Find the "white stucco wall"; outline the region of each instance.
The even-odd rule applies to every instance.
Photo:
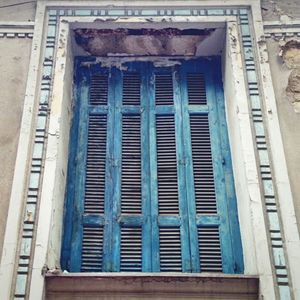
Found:
[[[31,39],[27,38],[0,38],[0,89],[1,93],[0,102],[0,159],[1,163],[0,182],[0,258],[2,253],[2,249],[6,220],[8,210],[11,186],[14,173],[15,160],[16,156],[23,107],[23,103],[27,78],[29,61],[31,49]]]

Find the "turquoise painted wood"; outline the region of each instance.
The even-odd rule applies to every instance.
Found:
[[[133,62],[125,64],[124,71],[115,67],[103,68],[98,62],[88,67],[80,64],[88,58],[76,58],[76,71],[75,106],[71,137],[65,212],[65,228],[62,252],[62,267],[72,272],[95,270],[106,272],[133,271],[152,272],[166,271],[193,272],[209,271],[214,272],[243,273],[243,262],[230,153],[224,107],[224,103],[220,73],[220,61],[216,59],[197,59],[183,62],[175,67],[155,68],[151,62]],[[105,156],[105,173],[102,180],[87,168],[88,144],[89,130],[91,116],[106,116],[106,149],[97,148],[98,131],[94,134],[93,147],[100,157]],[[93,201],[100,201],[95,193],[90,209],[85,209],[86,172],[92,180],[104,187],[104,210],[99,210]],[[103,85],[103,73],[108,79],[107,91],[93,82],[96,78]],[[107,104],[100,101],[107,94]],[[90,97],[96,97],[95,103],[89,102]],[[95,58],[89,58],[92,63]]]
[[[88,73],[84,70],[81,75],[81,82],[79,91],[81,102],[80,100],[78,113],[79,115],[79,123],[77,151],[75,159],[75,163],[80,167],[76,168],[75,173],[75,185],[74,196],[75,200],[73,204],[74,205],[73,212],[73,224],[72,233],[71,250],[74,254],[70,258],[70,269],[76,272],[80,272],[81,261],[82,243],[83,229],[81,225],[81,221],[82,213],[84,205],[83,201],[84,197],[85,173],[86,149],[86,138],[88,131],[88,113],[89,85],[90,85]]]

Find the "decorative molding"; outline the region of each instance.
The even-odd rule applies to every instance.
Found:
[[[238,7],[216,8],[196,8],[188,9],[184,7],[175,9],[129,8],[116,8],[110,9],[104,8],[83,9],[79,8],[53,9],[49,8],[45,50],[42,73],[38,114],[35,132],[35,138],[27,191],[27,198],[25,210],[25,215],[22,227],[21,249],[19,254],[17,276],[14,296],[18,299],[26,299],[28,295],[28,286],[31,273],[30,267],[32,263],[34,242],[37,223],[36,212],[39,201],[42,178],[42,166],[46,148],[47,134],[47,128],[51,97],[51,90],[53,78],[53,70],[56,42],[57,25],[60,16],[78,16],[82,17],[101,16],[117,17],[132,16],[152,17],[159,16],[169,17],[176,16],[236,16],[240,22],[241,41],[243,46],[244,64],[248,90],[249,102],[251,107],[253,131],[256,143],[256,147],[264,205],[268,223],[269,243],[273,259],[273,267],[280,299],[291,299],[291,290],[283,241],[283,233],[278,206],[278,200],[276,194],[276,185],[272,171],[272,166],[267,137],[263,109],[263,98],[259,86],[259,80],[256,64],[259,60],[255,56],[248,9]],[[265,24],[267,35],[272,30],[276,30],[271,25]]]
[[[3,37],[10,38],[33,38],[34,22],[0,22],[0,38],[5,38]]]
[[[266,38],[275,38],[279,39],[284,38],[299,38],[300,40],[300,22],[298,21],[289,21],[289,23],[283,23],[279,21],[264,21],[263,26]]]

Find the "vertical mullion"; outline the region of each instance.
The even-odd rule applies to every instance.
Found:
[[[111,258],[112,248],[112,202],[113,188],[114,184],[113,171],[113,167],[112,163],[113,159],[114,139],[114,117],[115,113],[114,102],[114,83],[113,79],[111,75],[111,69],[109,69],[108,80],[108,91],[107,108],[108,106],[107,115],[107,138],[106,159],[105,182],[105,192],[104,215],[105,220],[104,227],[103,255],[103,271],[106,272],[111,271],[111,264],[112,256]]]
[[[158,213],[158,194],[157,171],[157,159],[156,136],[156,123],[155,100],[155,79],[154,68],[152,64],[148,66],[148,82],[149,116],[149,151],[150,173],[150,181],[151,199],[150,197],[151,205],[151,222],[152,230],[151,237],[152,245],[151,249],[152,257],[152,272],[159,272],[160,268],[159,243],[159,236]]]
[[[223,169],[223,165],[224,159],[222,154],[220,141],[219,118],[217,109],[217,105],[215,89],[215,84],[213,80],[211,67],[207,67],[207,71],[205,74],[207,101],[209,112],[208,116],[209,118],[209,123],[211,140],[212,154],[216,195],[217,207],[220,218],[220,225],[219,227],[221,244],[223,272],[226,273],[234,273],[232,265],[233,258],[231,241],[230,237],[229,218],[227,204],[225,181]]]
[[[184,141],[184,135],[183,128],[184,124],[182,108],[181,102],[182,98],[180,84],[180,73],[178,65],[173,73],[174,100],[175,116],[175,125],[176,147],[177,166],[178,174],[178,187],[179,207],[181,223],[180,229],[181,235],[182,266],[182,272],[191,272],[191,257],[190,255],[191,251],[190,247],[189,218],[187,202],[186,191],[185,166]]]
[[[223,162],[222,166],[225,179],[226,198],[228,221],[229,231],[227,239],[230,237],[232,253],[232,257],[231,266],[228,270],[228,272],[233,273],[243,273],[243,265],[242,246],[241,242],[239,225],[237,213],[237,207],[235,191],[231,157],[227,127],[225,113],[225,103],[223,95],[221,72],[218,67],[220,64],[219,62],[212,67],[215,90],[215,103],[218,115],[219,125],[221,150],[223,158]]]
[[[70,272],[80,272],[81,264],[81,255],[83,231],[82,221],[82,217],[84,209],[84,205],[85,173],[85,164],[87,152],[87,144],[88,122],[88,104],[89,94],[90,74],[86,68],[82,68],[78,73],[80,72],[79,87],[78,96],[80,100],[78,103],[79,120],[78,129],[78,145],[77,154],[75,159],[76,173],[74,201],[73,216],[72,241],[72,246],[70,258]]]
[[[152,272],[152,257],[153,253],[152,248],[152,228],[151,224],[152,220],[151,215],[151,207],[152,203],[151,198],[151,176],[150,167],[151,161],[150,155],[151,151],[150,146],[151,145],[150,140],[149,124],[150,116],[150,104],[153,100],[152,95],[150,88],[150,70],[149,63],[143,63],[139,65],[139,69],[141,76],[141,165],[142,187],[142,215],[143,219],[142,242],[142,272]]]
[[[121,214],[121,169],[122,147],[122,113],[121,109],[122,103],[122,72],[118,69],[112,66],[112,72],[111,77],[113,78],[114,92],[114,134],[113,138],[114,140],[113,157],[112,161],[113,167],[113,192],[111,201],[112,203],[112,212],[111,221],[112,225],[111,246],[111,271],[120,271],[120,236],[121,232],[120,225],[118,221]]]
[[[191,136],[189,116],[188,103],[188,95],[187,76],[188,66],[186,63],[182,63],[180,70],[180,76],[181,98],[182,116],[183,138],[183,145],[185,161],[185,172],[186,196],[188,216],[189,237],[191,261],[191,272],[200,272],[200,265],[198,243],[198,238],[196,220],[195,196],[194,181],[193,170],[192,155]]]

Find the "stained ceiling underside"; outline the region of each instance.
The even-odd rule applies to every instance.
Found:
[[[104,56],[124,56],[128,55],[143,56],[196,56],[219,55],[224,45],[222,41],[224,36],[224,30],[212,28],[206,29],[188,29],[166,28],[161,29],[147,28],[133,29],[127,28],[105,29],[78,28],[74,30],[74,39],[81,55]]]

